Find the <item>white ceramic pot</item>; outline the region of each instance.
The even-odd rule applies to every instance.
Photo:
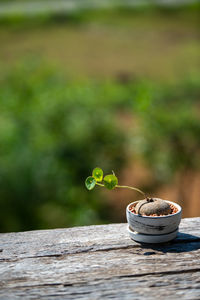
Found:
[[[178,232],[178,228],[173,232],[166,234],[155,235],[143,234],[136,232],[131,230],[129,226],[128,226],[127,230],[128,228],[129,235],[134,241],[142,243],[151,243],[156,244],[170,241],[176,238]]]
[[[144,216],[131,212],[129,208],[136,205],[139,201],[137,201],[130,203],[127,207],[126,211],[126,215],[129,226],[131,230],[137,233],[145,234],[150,235],[159,235],[168,234],[173,232],[177,230],[181,220],[181,214],[182,210],[180,206],[177,204],[173,202],[165,200],[167,202],[174,205],[178,210],[176,213],[170,215],[153,217],[151,216]]]

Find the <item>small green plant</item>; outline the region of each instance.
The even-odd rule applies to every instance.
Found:
[[[87,190],[91,190],[97,185],[102,187],[106,187],[107,189],[111,190],[115,188],[127,188],[138,192],[143,195],[145,199],[138,202],[135,207],[135,213],[148,216],[149,215],[166,215],[171,213],[171,208],[169,204],[164,200],[157,198],[155,198],[147,197],[145,193],[139,189],[137,188],[123,185],[118,185],[118,179],[115,174],[112,170],[112,174],[107,175],[104,177],[103,171],[102,169],[97,167],[93,170],[92,174],[93,175],[86,178],[85,183]]]
[[[113,170],[112,173],[112,174],[107,175],[104,177],[103,171],[102,169],[97,167],[97,168],[94,169],[92,173],[92,176],[87,177],[85,181],[86,188],[89,190],[92,190],[95,186],[96,185],[103,187],[105,187],[110,190],[114,189],[115,188],[126,188],[137,191],[138,192],[143,195],[146,199],[150,199],[145,195],[145,193],[139,189],[134,187],[118,185],[118,179],[115,174]]]

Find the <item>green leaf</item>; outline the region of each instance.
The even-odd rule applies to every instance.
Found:
[[[88,177],[87,177],[85,181],[85,185],[88,190],[92,190],[95,186],[96,185],[96,181],[94,177],[90,176]]]
[[[95,168],[92,173],[92,176],[95,178],[96,182],[101,182],[103,178],[103,172],[101,168]]]
[[[118,184],[118,180],[116,176],[114,175],[106,175],[104,178],[104,183],[105,187],[109,189],[110,190],[114,189],[117,184]]]

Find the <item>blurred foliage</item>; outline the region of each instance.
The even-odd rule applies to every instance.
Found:
[[[112,221],[109,207],[104,195],[97,189],[89,194],[84,185],[85,179],[95,166],[101,166],[107,173],[114,169],[118,175],[131,155],[136,159],[141,158],[146,161],[157,184],[169,182],[177,172],[184,172],[189,169],[194,170],[198,169],[200,165],[199,153],[200,145],[200,108],[199,104],[200,90],[200,74],[193,74],[175,83],[161,84],[157,85],[153,82],[130,78],[125,81],[97,81],[87,80],[80,82],[66,79],[59,71],[49,67],[42,62],[33,59],[7,71],[2,68],[0,75],[0,134],[1,138],[0,153],[0,231],[23,230],[89,224],[95,224]],[[131,117],[132,123],[132,128],[128,128],[122,123],[123,115]]]
[[[108,221],[109,212],[106,203],[96,191],[95,195],[87,192],[83,182],[95,165],[101,164],[107,171],[114,165],[119,169],[125,162],[126,138],[113,116],[112,104],[115,97],[116,107],[120,104],[116,95],[120,89],[114,89],[112,85],[106,84],[102,86],[92,82],[76,83],[65,80],[62,75],[50,68],[44,67],[41,62],[32,61],[31,63],[25,63],[6,73],[2,71],[0,79],[0,134],[1,138],[0,157],[0,224],[1,230],[26,230],[36,228],[89,224]]]
[[[103,3],[99,0],[96,1],[92,0],[70,0],[67,6],[67,0],[62,0],[59,5],[52,7],[51,3],[55,5],[54,0],[39,0],[35,1],[31,0],[0,0],[0,5],[3,9],[3,13],[0,14],[0,24],[10,25],[13,26],[28,25],[35,26],[53,23],[66,23],[76,25],[87,23],[93,21],[103,21],[116,24],[124,16],[128,17],[129,16],[144,15],[149,17],[149,15],[167,15],[168,17],[171,15],[184,15],[192,12],[194,18],[198,18],[199,14],[200,4],[198,0],[180,2],[175,0],[171,4],[163,1],[144,1],[138,6],[138,1],[132,0],[132,4],[130,0],[126,1],[122,0],[117,1],[107,0],[108,3]]]
[[[198,73],[193,73],[173,84],[165,84],[158,86],[148,82],[142,82],[136,85],[133,92],[137,100],[134,109],[138,118],[139,125],[133,129],[132,136],[132,146],[137,154],[145,160],[151,172],[152,180],[156,185],[170,183],[178,174],[179,178],[177,187],[179,196],[176,200],[183,204],[188,203],[188,191],[192,191],[193,187],[193,182],[189,182],[186,189],[184,181],[186,173],[193,174],[200,170],[200,77]]]

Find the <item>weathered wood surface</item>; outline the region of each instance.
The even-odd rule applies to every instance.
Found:
[[[78,227],[66,229],[46,230],[15,233],[0,234],[0,299],[77,299],[121,299],[179,299],[200,299],[200,218],[182,219],[179,235],[176,240],[162,245],[143,245],[136,243],[129,238],[127,231],[127,224],[115,224],[98,226]]]

